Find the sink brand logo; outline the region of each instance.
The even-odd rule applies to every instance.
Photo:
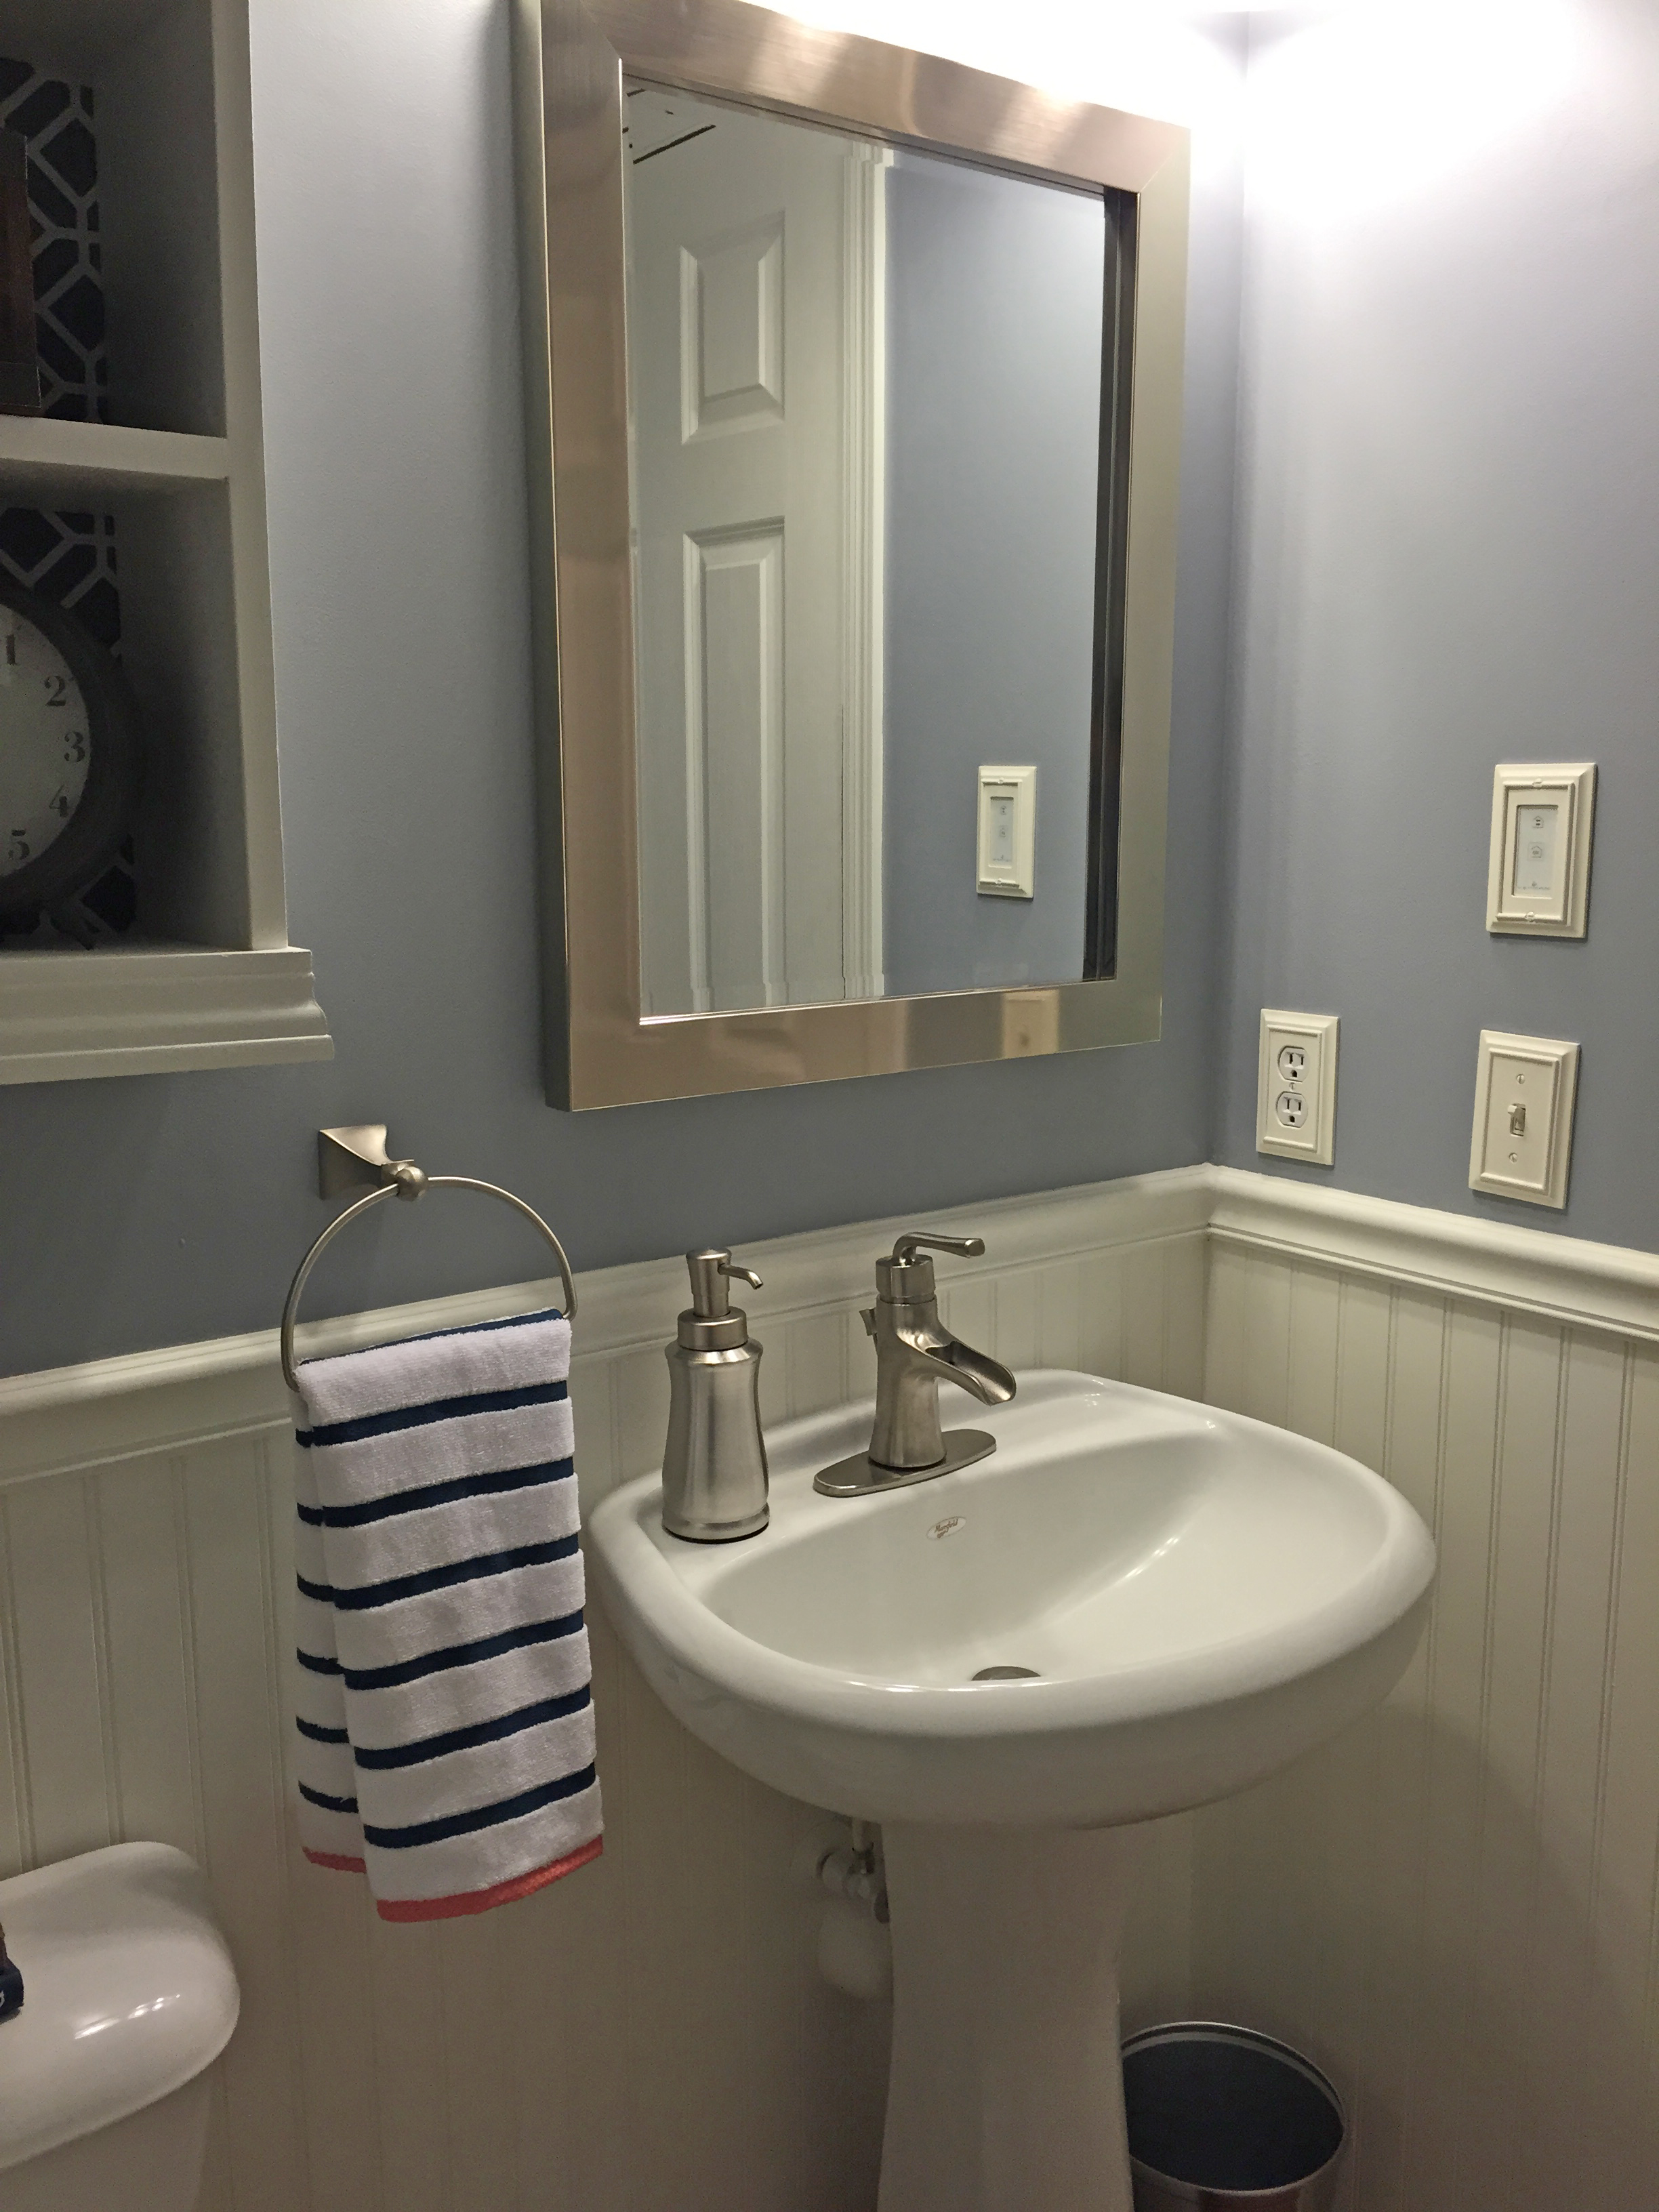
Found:
[[[952,1534],[965,1526],[964,1516],[949,1516],[936,1522],[927,1532],[930,1540],[937,1540]]]

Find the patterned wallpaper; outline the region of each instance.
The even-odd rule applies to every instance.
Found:
[[[94,91],[45,76],[25,61],[0,58],[0,127],[22,133],[28,142],[27,185],[32,218],[38,349],[45,415],[62,419],[106,421],[107,377]],[[113,518],[106,514],[9,507],[0,510],[0,568],[41,597],[73,609],[89,631],[118,655],[121,627]],[[79,933],[94,939],[127,933],[136,918],[135,888],[130,850],[72,906]],[[50,945],[63,939],[45,920],[21,939]]]

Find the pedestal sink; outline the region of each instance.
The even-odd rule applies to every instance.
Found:
[[[620,1633],[659,1697],[691,1731],[744,1770],[798,1799],[883,1824],[894,1948],[894,2045],[879,2212],[1130,2212],[1118,2058],[1116,1957],[1134,1823],[1239,1790],[1328,1737],[1382,1698],[1403,1671],[1419,1634],[1435,1563],[1431,1540],[1413,1508],[1382,1479],[1333,1450],[1252,1420],[1094,1376],[1044,1370],[1022,1376],[1016,1401],[978,1417],[999,1440],[995,1455],[937,1480],[850,1501],[815,1493],[811,1475],[868,1439],[868,1404],[793,1422],[770,1434],[772,1522],[761,1534],[732,1545],[690,1545],[663,1532],[654,1476],[614,1492],[592,1517],[588,1553]]]

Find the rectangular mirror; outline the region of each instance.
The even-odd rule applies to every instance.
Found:
[[[1140,1040],[1157,1036],[1187,187],[1185,132],[723,0],[520,0],[519,63],[550,1099],[575,1108]]]

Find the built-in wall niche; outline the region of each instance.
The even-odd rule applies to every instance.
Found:
[[[306,951],[289,945],[280,831],[261,435],[246,0],[0,0],[0,124],[27,137],[42,414],[0,416],[0,571],[70,609],[118,656],[143,718],[146,775],[128,847],[70,911],[0,937],[0,1082],[321,1057],[331,1050]]]

